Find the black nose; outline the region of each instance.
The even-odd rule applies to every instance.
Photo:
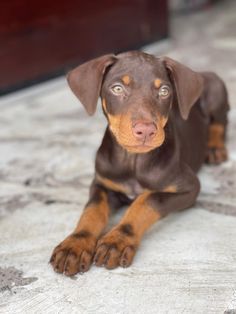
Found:
[[[139,122],[135,124],[134,125],[132,129],[133,133],[133,135],[139,140],[145,140],[147,141],[153,138],[156,134],[157,130],[155,124],[151,122]]]

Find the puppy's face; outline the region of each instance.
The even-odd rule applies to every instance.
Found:
[[[198,73],[193,71],[187,67],[167,57],[157,58],[154,56],[141,52],[133,51],[117,55],[110,54],[94,59],[79,66],[73,70],[68,75],[68,82],[72,90],[90,115],[94,114],[99,96],[101,96],[103,109],[108,121],[110,129],[119,144],[129,152],[138,153],[146,153],[162,145],[165,139],[165,133],[164,129],[167,122],[169,113],[172,106],[178,106],[180,115],[186,121],[192,107],[203,91],[203,77]]]
[[[133,54],[126,54],[110,67],[104,78],[101,93],[103,110],[108,120],[110,130],[114,135],[118,143],[129,152],[138,153],[144,153],[160,146],[164,142],[165,136],[164,128],[167,122],[173,98],[173,89],[166,68],[161,60],[149,55],[139,53]]]

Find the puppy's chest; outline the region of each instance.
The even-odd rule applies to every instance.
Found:
[[[98,153],[98,157],[96,163],[96,178],[102,185],[111,190],[122,193],[131,199],[135,198],[142,193],[148,190],[152,190],[153,191],[157,190],[161,187],[163,179],[163,169],[158,168],[158,160],[146,160],[141,156],[138,157],[134,155],[136,154],[128,155],[127,154],[116,156],[113,155],[108,158],[108,154],[103,155],[103,159]],[[150,164],[152,161],[152,167]]]
[[[123,180],[117,178],[113,178],[111,179],[103,176],[98,173],[96,173],[96,179],[104,186],[108,189],[117,192],[125,194],[128,198],[132,199],[136,198],[139,194],[143,193],[146,189],[144,185],[142,184],[135,178],[130,177]]]

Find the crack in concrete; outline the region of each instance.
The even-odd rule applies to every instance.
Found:
[[[37,280],[39,279],[36,277],[31,277],[23,278],[23,272],[19,270],[14,267],[8,267],[4,268],[0,267],[0,293],[6,291],[11,291],[14,286],[23,286],[28,285]]]

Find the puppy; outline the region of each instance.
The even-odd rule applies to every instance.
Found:
[[[167,57],[160,58],[141,52],[134,51],[115,55],[109,54],[83,64],[71,71],[68,76],[69,86],[90,115],[94,114],[99,96],[101,96],[103,111],[107,119],[108,125],[101,145],[96,155],[95,174],[90,190],[90,196],[75,230],[60,244],[54,249],[50,262],[56,272],[70,276],[88,270],[93,260],[96,265],[112,269],[118,266],[126,267],[131,264],[142,237],[151,225],[169,213],[191,207],[195,202],[201,188],[196,173],[204,162],[218,164],[228,159],[225,144],[228,104],[227,93],[224,83],[216,74],[208,72],[196,72],[181,64]],[[121,221],[106,234],[101,235],[107,224],[111,208],[117,208],[126,205],[128,207]]]

